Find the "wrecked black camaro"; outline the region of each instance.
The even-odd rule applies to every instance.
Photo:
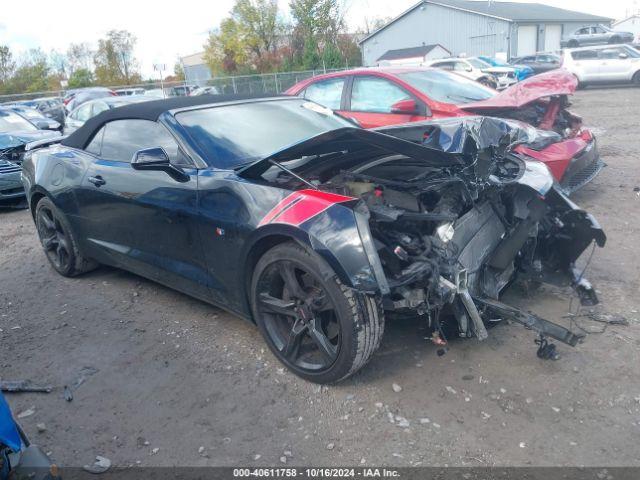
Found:
[[[575,346],[580,336],[550,321],[501,303],[498,297],[515,278],[574,287],[584,304],[596,304],[597,296],[574,262],[591,243],[603,246],[607,238],[593,217],[568,200],[556,187],[546,165],[511,152],[523,133],[499,120],[477,116],[453,128],[397,126],[385,133],[362,130],[314,103],[297,98],[201,97],[172,99],[127,106],[102,113],[58,145],[34,152],[24,162],[23,180],[43,248],[56,271],[67,276],[77,275],[103,263],[123,268],[230,310],[256,323],[274,354],[295,373],[314,382],[337,382],[361,368],[380,345],[386,320],[402,315],[416,316],[429,327],[435,344],[444,344],[451,330],[461,337],[487,338],[486,322],[508,318],[537,332],[544,347],[541,356],[554,357],[547,337]],[[459,147],[443,152],[444,135],[453,138]]]

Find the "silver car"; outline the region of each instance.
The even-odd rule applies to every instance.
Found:
[[[574,32],[574,33],[563,38],[561,42],[561,47],[576,48],[581,46],[605,44],[610,44],[631,43],[634,39],[634,34],[630,32],[616,31],[602,25],[584,27],[579,29]]]

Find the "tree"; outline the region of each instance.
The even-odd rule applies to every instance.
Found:
[[[95,72],[96,81],[101,84],[105,85],[128,84],[140,80],[140,76],[137,72],[137,64],[133,52],[136,41],[136,37],[126,30],[112,30],[107,33],[106,38],[98,40],[98,48],[94,56]]]
[[[90,70],[92,66],[92,61],[93,53],[90,47],[87,43],[71,43],[66,52],[69,74],[73,74],[78,69]]]
[[[40,49],[31,49],[20,58],[16,69],[9,83],[11,92],[21,93],[24,92],[28,93],[48,90],[49,86],[49,76],[50,72],[47,57]]]
[[[219,30],[211,33],[205,46],[205,60],[213,73],[228,72],[232,73],[247,65],[248,58],[247,51],[247,44],[244,38],[242,30],[236,21],[232,18],[227,18],[221,21]]]
[[[0,45],[0,87],[4,87],[9,81],[12,76],[16,66],[13,57],[12,53],[9,47],[5,45]]]
[[[92,86],[94,82],[94,77],[93,73],[89,70],[85,68],[78,68],[69,76],[68,83],[68,88],[80,88]]]
[[[172,80],[181,81],[185,80],[185,74],[183,66],[181,61],[179,60],[178,59],[174,65],[174,75]]]
[[[282,32],[282,24],[278,17],[278,5],[277,0],[237,0],[230,14],[237,24],[246,46],[259,60],[265,55],[275,52],[278,35]]]

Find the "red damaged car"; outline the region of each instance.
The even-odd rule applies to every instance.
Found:
[[[541,146],[531,145],[518,145],[514,151],[541,161],[547,165],[566,193],[571,193],[592,180],[604,166],[599,156],[595,138],[588,129],[583,128],[581,118],[567,110],[569,103],[568,96],[575,92],[578,83],[573,75],[563,70],[556,70],[531,77],[499,92],[456,74],[436,69],[416,67],[382,67],[378,68],[364,68],[321,75],[299,82],[284,93],[310,99],[360,123],[366,129],[410,122],[467,116],[477,114],[517,120],[542,130],[555,132],[556,139]]]

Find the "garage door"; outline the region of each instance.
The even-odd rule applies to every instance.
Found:
[[[560,49],[560,44],[562,33],[562,25],[547,25],[545,28],[545,35],[544,50],[548,52],[552,52]]]
[[[528,55],[536,53],[537,49],[537,25],[522,25],[518,27],[518,37],[517,56],[521,56]]]

